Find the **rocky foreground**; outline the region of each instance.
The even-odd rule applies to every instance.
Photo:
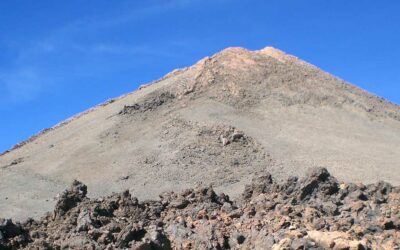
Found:
[[[57,204],[53,212],[46,215],[39,221],[30,220],[20,223],[14,223],[10,220],[0,219],[0,249],[124,249],[128,248],[133,249],[400,249],[400,187],[394,187],[384,182],[369,185],[340,183],[323,168],[317,168],[311,170],[303,179],[293,177],[282,183],[276,183],[270,174],[255,178],[246,188],[240,200],[232,201],[224,194],[217,195],[212,188],[190,189],[178,194],[173,192],[160,194],[160,200],[140,202],[127,191],[99,199],[86,198],[87,186],[75,180],[70,189],[59,195]]]

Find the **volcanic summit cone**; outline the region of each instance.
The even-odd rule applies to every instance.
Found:
[[[163,78],[132,93],[112,100],[77,116],[22,143],[0,156],[0,217],[24,218],[41,216],[44,212],[52,210],[54,203],[53,197],[68,186],[75,178],[88,185],[91,195],[98,197],[127,189],[140,199],[154,198],[163,191],[172,190],[178,191],[188,187],[212,185],[217,191],[222,191],[234,197],[241,193],[252,177],[268,171],[278,178],[285,178],[291,175],[303,175],[311,166],[324,166],[340,180],[367,183],[384,180],[396,185],[400,184],[400,108],[343,81],[307,63],[276,49],[269,47],[258,51],[250,51],[240,48],[229,48],[190,67],[174,71]]]

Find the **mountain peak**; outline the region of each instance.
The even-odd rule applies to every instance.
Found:
[[[400,146],[400,108],[390,104],[351,85],[278,49],[271,47],[253,51],[238,47],[232,47],[201,60],[194,66],[175,71],[153,83],[82,114],[21,144],[0,157],[0,173],[2,177],[0,199],[9,201],[0,203],[0,217],[13,217],[24,218],[42,214],[53,207],[49,200],[65,188],[65,184],[77,179],[86,183],[94,190],[94,196],[102,196],[130,188],[141,199],[153,198],[159,193],[172,189],[179,190],[197,185],[212,185],[219,190],[235,197],[255,174],[270,172],[285,179],[290,175],[303,175],[310,166],[325,166],[341,180],[372,182],[384,180],[400,184],[399,155],[397,151]]]
[[[274,58],[282,62],[286,62],[296,60],[296,59],[298,60],[299,59],[286,53],[285,52],[273,47],[269,46],[266,47],[258,51],[257,52],[263,55],[266,55]]]
[[[223,54],[235,54],[237,55],[250,53],[251,51],[245,48],[238,46],[234,46],[232,47],[228,47],[224,49],[221,51],[217,52],[214,56],[216,55]]]

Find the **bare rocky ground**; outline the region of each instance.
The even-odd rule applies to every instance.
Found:
[[[271,249],[275,250],[304,249],[339,249],[343,250],[376,249],[394,250],[400,248],[400,186],[394,187],[384,181],[368,185],[338,182],[325,168],[313,168],[303,178],[291,177],[279,184],[268,172],[255,178],[246,187],[240,198],[232,200],[226,194],[216,194],[212,187],[192,189],[188,189],[178,193],[170,192],[162,193],[157,200],[140,201],[127,191],[102,198],[92,199],[86,198],[87,186],[75,180],[71,187],[59,195],[54,211],[37,220],[29,219],[21,223],[14,223],[10,220],[0,219],[0,248],[9,249]]]
[[[381,180],[400,185],[400,111],[399,107],[355,87],[307,63],[273,48],[251,51],[240,48],[229,48],[186,68],[174,71],[161,79],[134,92],[107,102],[72,118],[20,144],[0,156],[0,217],[22,220],[31,217],[37,219],[45,213],[52,210],[56,203],[55,196],[67,188],[74,179],[78,179],[91,188],[90,198],[94,199],[120,192],[127,189],[141,200],[154,199],[161,193],[168,191],[180,192],[188,188],[212,185],[217,192],[224,192],[233,199],[237,199],[254,176],[258,176],[268,171],[278,180],[286,180],[289,175],[304,176],[310,167],[324,166],[341,181],[370,184]]]

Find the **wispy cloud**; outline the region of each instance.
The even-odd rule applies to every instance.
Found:
[[[74,64],[82,63],[81,72],[83,74],[90,70],[90,61],[92,56],[144,56],[173,57],[177,55],[169,48],[176,42],[172,41],[153,42],[153,44],[128,44],[102,41],[99,35],[106,31],[129,24],[133,24],[161,13],[186,8],[203,2],[199,0],[172,0],[168,1],[161,1],[139,8],[133,7],[129,1],[125,2],[126,6],[121,5],[119,11],[106,13],[106,16],[102,15],[81,18],[56,29],[44,36],[31,41],[24,41],[14,47],[17,51],[17,55],[6,70],[0,68],[0,88],[3,101],[8,100],[13,103],[22,103],[31,101],[38,97],[47,88],[51,85],[57,85],[57,79],[64,74],[68,67],[72,71],[78,67]],[[76,56],[77,62],[72,65],[65,65],[61,60],[75,59]],[[88,62],[85,68],[81,59],[86,59]],[[86,40],[81,37],[90,38]]]
[[[21,68],[17,70],[10,72],[0,74],[0,85],[5,92],[3,97],[7,100],[12,103],[21,103],[29,101],[36,98],[37,94],[42,91],[43,83],[44,79],[39,75],[35,69],[29,68]]]
[[[174,57],[177,55],[172,52],[168,50],[156,48],[144,45],[137,45],[111,44],[101,43],[92,46],[86,50],[97,54],[107,54],[140,55],[144,55],[164,57]]]

